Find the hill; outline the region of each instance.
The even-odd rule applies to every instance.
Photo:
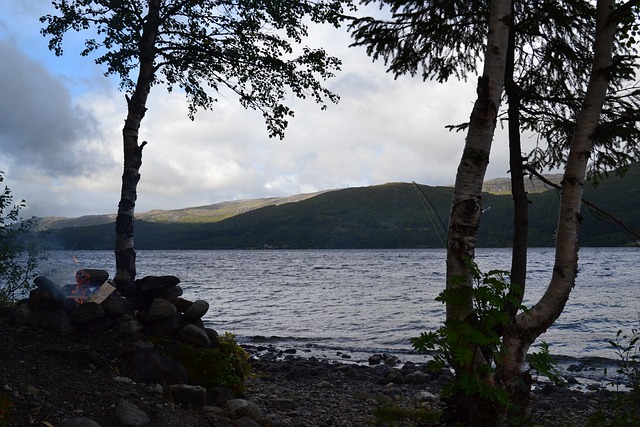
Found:
[[[442,227],[438,219],[447,222],[453,188],[420,186],[430,203],[423,203],[415,186],[408,183],[391,183],[383,185],[327,191],[319,194],[298,196],[276,203],[272,200],[232,202],[193,209],[197,212],[210,211],[222,218],[214,222],[196,222],[188,209],[153,213],[154,222],[139,216],[136,224],[136,248],[142,249],[331,248],[412,248],[444,246]],[[634,165],[623,178],[612,176],[596,187],[588,185],[585,189],[585,198],[615,215],[636,229],[640,228],[640,166]],[[482,202],[485,210],[478,236],[478,247],[499,247],[510,246],[511,240],[513,207],[510,196],[486,193]],[[530,246],[553,246],[559,200],[558,191],[554,190],[530,194]],[[98,225],[79,226],[54,230],[48,235],[51,247],[69,249],[113,249],[114,226],[111,222]],[[582,246],[616,246],[633,244],[636,238],[590,210],[585,208],[581,237]],[[233,215],[230,206],[245,212]],[[178,217],[182,222],[167,222]]]
[[[492,194],[506,195],[510,195],[511,189],[511,182],[510,178],[496,178],[484,182],[482,191]],[[545,192],[551,188],[536,177],[532,177],[529,179],[525,179],[525,190],[529,193],[538,193]],[[543,176],[548,180],[559,185],[562,179],[562,174],[549,174]]]
[[[136,214],[136,219],[150,222],[165,223],[198,223],[215,222],[256,209],[266,206],[276,206],[287,203],[301,201],[322,193],[316,192],[283,197],[277,197],[247,200],[227,201],[209,205],[172,210],[154,210]],[[54,217],[38,218],[38,227],[42,230],[48,229],[53,230],[74,227],[79,227],[115,223],[116,214],[104,214],[102,215],[89,215],[76,218]]]

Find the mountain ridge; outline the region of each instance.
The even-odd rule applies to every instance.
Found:
[[[262,201],[263,206],[213,222],[153,222],[138,218],[136,222],[136,250],[214,249],[357,249],[380,248],[442,248],[446,246],[446,227],[453,191],[453,187],[435,187],[406,183],[390,183],[379,185],[333,190],[307,196],[296,202],[273,204],[273,200]],[[613,175],[596,186],[586,185],[584,197],[596,206],[602,207],[635,230],[640,230],[640,165],[634,165],[623,178]],[[511,195],[483,193],[483,214],[477,238],[477,247],[507,247],[511,245],[513,226],[513,203]],[[558,219],[559,191],[552,190],[529,194],[529,243],[531,247],[553,246]],[[113,222],[97,225],[70,227],[50,231],[45,235],[50,249],[63,249],[112,250],[114,242]],[[580,234],[581,246],[630,246],[636,244],[638,233],[634,235],[617,226],[614,221],[589,207],[584,207]],[[216,206],[208,208],[215,211]]]
[[[152,222],[165,223],[180,222],[184,223],[215,222],[259,208],[271,205],[277,206],[286,203],[293,203],[333,190],[326,190],[313,193],[303,193],[290,196],[261,198],[257,199],[245,199],[233,201],[226,201],[200,206],[166,210],[156,209],[136,214],[136,219]],[[59,229],[72,227],[97,225],[115,222],[116,214],[99,214],[95,215],[86,215],[74,218],[62,217],[46,217],[38,218],[38,226],[39,230],[50,229]]]
[[[308,193],[302,193],[289,196],[260,198],[217,202],[212,204],[174,209],[156,209],[136,214],[136,220],[140,220],[161,223],[197,223],[216,222],[266,206],[276,206],[288,203],[293,203],[305,200],[327,192],[336,191],[341,189],[331,189]],[[60,229],[73,227],[97,225],[115,222],[116,214],[96,214],[71,218],[67,217],[46,217],[38,218],[38,228],[42,230],[47,229]],[[510,178],[494,178],[485,182],[482,191],[490,194],[510,194]],[[550,190],[537,178],[525,181],[525,190],[531,193],[537,193]],[[559,183],[562,176],[558,174],[545,175],[545,177],[554,183]],[[402,184],[398,182],[390,182],[382,185]],[[443,188],[451,188],[450,185]]]

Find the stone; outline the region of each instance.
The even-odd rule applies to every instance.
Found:
[[[64,421],[57,426],[59,427],[100,427],[100,424],[88,418],[84,417],[77,417],[72,419]]]
[[[153,343],[146,341],[136,341],[128,344],[119,354],[123,356],[132,356],[136,354],[149,351],[153,351],[154,347]]]
[[[435,395],[427,391],[421,391],[416,394],[414,398],[416,402],[436,402],[440,399]]]
[[[164,290],[153,291],[153,296],[158,298],[171,299],[179,297],[183,295],[183,289],[179,286],[174,286],[174,287]]]
[[[59,308],[68,311],[75,311],[76,307],[76,303],[71,299],[67,299],[65,294],[61,286],[44,276],[39,276],[34,279],[34,283],[37,287],[50,293],[52,297],[59,304]]]
[[[15,321],[15,317],[17,309],[17,307],[13,306],[7,306],[0,304],[0,319],[7,319],[9,323],[13,323]]]
[[[19,325],[24,325],[28,317],[31,312],[30,304],[28,299],[19,301],[16,305],[14,315],[14,322]]]
[[[180,330],[184,326],[180,315],[176,313],[172,318],[165,320],[161,322],[145,324],[145,334],[152,336],[159,336],[174,337]]]
[[[104,310],[106,315],[110,317],[118,318],[126,314],[134,314],[134,308],[133,303],[129,300],[125,298],[115,297],[111,297],[104,300],[101,304]]]
[[[176,297],[172,298],[164,298],[166,299],[174,305],[179,313],[185,313],[193,303],[193,302],[183,298],[179,297]]]
[[[393,367],[399,364],[400,362],[400,361],[397,357],[393,356],[388,356],[384,361],[384,363],[388,366]]]
[[[567,374],[563,376],[563,377],[568,384],[573,384],[571,385],[579,384],[578,380],[572,375],[571,374]]]
[[[210,343],[208,336],[206,331],[192,324],[188,324],[180,330],[178,334],[178,338],[182,341],[199,347],[208,347]]]
[[[152,323],[167,320],[173,317],[177,312],[177,310],[175,306],[165,299],[161,298],[154,299],[148,311],[146,321]]]
[[[54,310],[60,308],[59,305],[58,300],[55,299],[51,293],[42,289],[37,288],[30,291],[29,296],[29,306],[32,310],[39,311],[47,311]]]
[[[401,371],[405,374],[416,371],[418,368],[415,363],[411,361],[408,361],[402,366]]]
[[[103,333],[114,329],[115,320],[109,318],[103,317],[103,318],[80,324],[77,324],[77,332],[81,333],[85,335],[93,335]]]
[[[164,276],[147,276],[142,278],[135,281],[136,288],[142,292],[147,292],[168,289],[177,285],[180,283],[180,279],[174,276],[170,275]]]
[[[188,406],[198,408],[202,408],[207,402],[207,391],[203,386],[180,384],[172,385],[169,388],[173,401],[184,406]]]
[[[259,419],[261,415],[261,411],[259,407],[254,403],[244,399],[234,399],[227,401],[224,408],[224,412],[227,417],[233,420],[236,420],[244,417],[248,417],[254,419]]]
[[[65,310],[60,309],[48,312],[42,312],[30,311],[24,322],[25,325],[34,326],[60,332],[73,332],[75,329],[70,313]]]
[[[426,373],[418,370],[413,372],[409,373],[404,376],[404,381],[405,383],[409,383],[420,384],[428,382],[430,378],[429,374]]]
[[[209,339],[211,348],[212,347],[218,347],[219,345],[219,334],[213,329],[209,328],[205,328],[205,330]]]
[[[404,379],[401,371],[394,369],[389,371],[387,375],[387,379],[391,382],[395,384],[402,384],[404,383]]]
[[[133,336],[143,331],[144,327],[133,315],[129,314],[125,314],[117,318],[115,328],[116,332],[121,335],[129,336]]]
[[[150,419],[147,414],[132,403],[124,399],[122,399],[117,402],[115,412],[116,412],[116,416],[120,424],[124,427],[145,427],[150,425]]]
[[[119,376],[116,376],[112,378],[116,383],[129,384],[133,384],[135,383],[131,378]]]
[[[151,351],[136,354],[132,357],[129,368],[129,376],[135,381],[140,383],[163,384],[171,385],[172,384],[183,384],[187,383],[187,376],[186,369],[179,363],[170,357]]]
[[[223,406],[227,401],[231,400],[235,397],[233,392],[229,388],[219,386],[215,386],[207,389],[207,402],[212,405]]]
[[[186,321],[191,322],[201,319],[205,315],[209,309],[209,303],[203,300],[196,300],[187,310],[183,316]]]
[[[261,427],[259,423],[255,420],[249,417],[242,417],[242,418],[235,420],[234,419],[233,426],[236,427]]]
[[[99,286],[106,282],[109,277],[109,273],[107,271],[100,269],[82,269],[75,272],[76,284],[87,285],[94,285]]]
[[[91,322],[105,317],[105,312],[102,306],[94,302],[86,302],[79,305],[75,313],[74,317],[74,321],[78,324],[82,324]]]

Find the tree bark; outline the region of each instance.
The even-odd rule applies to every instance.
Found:
[[[505,80],[505,87],[508,103],[509,164],[511,180],[511,190],[514,207],[514,229],[512,241],[512,257],[510,277],[511,281],[510,292],[512,296],[518,296],[517,300],[521,303],[525,292],[526,282],[528,246],[529,202],[524,184],[524,173],[520,129],[521,92],[514,80],[515,54],[515,43],[516,31],[512,30],[509,35],[509,41]],[[511,303],[508,307],[509,316],[514,318],[519,308]],[[515,15],[514,6],[512,3],[511,28],[515,25]]]
[[[615,0],[598,0],[597,5],[596,28],[594,47],[594,60],[585,98],[581,111],[578,116],[562,183],[555,257],[552,279],[545,293],[534,307],[517,315],[514,323],[508,326],[503,337],[504,353],[500,364],[497,368],[497,375],[502,384],[509,389],[516,389],[521,378],[527,351],[536,338],[554,323],[564,308],[576,280],[578,264],[578,233],[581,220],[581,201],[587,165],[592,147],[591,137],[598,124],[608,85],[607,70],[611,66],[616,24],[611,18],[615,7]]]
[[[146,143],[138,144],[139,129],[146,112],[146,104],[154,76],[155,43],[160,20],[160,0],[150,0],[148,12],[144,22],[142,36],[140,40],[140,61],[139,72],[134,91],[128,102],[128,114],[122,131],[123,135],[124,167],[121,194],[116,221],[116,238],[115,245],[116,273],[114,279],[117,288],[123,295],[129,295],[132,291],[136,273],[136,254],[134,244],[135,205],[137,197],[137,185],[140,179],[139,171],[142,163],[142,150]]]
[[[474,258],[477,232],[482,212],[481,193],[496,125],[497,114],[499,109],[504,83],[509,31],[511,4],[511,0],[492,0],[491,4],[485,61],[482,77],[478,78],[477,97],[472,112],[463,154],[457,171],[448,230],[446,288],[448,295],[446,302],[446,318],[448,324],[453,325],[456,321],[471,322],[473,310],[473,279],[467,260]],[[459,393],[451,397],[442,416],[445,422],[461,423],[465,425],[491,425],[497,412],[489,410],[481,399]],[[485,381],[492,382],[492,377],[487,378],[478,367],[489,363],[483,356],[479,347],[469,343],[469,360],[462,361],[450,359],[457,376],[470,375]]]
[[[447,289],[459,293],[462,298],[454,297],[447,301],[447,319],[465,320],[473,311],[472,297],[464,295],[473,284],[465,260],[474,257],[477,231],[479,226],[482,209],[481,202],[481,191],[489,159],[504,82],[511,7],[511,2],[507,0],[491,0],[491,6],[488,36],[483,76],[478,79],[477,96],[470,118],[470,123],[463,153],[456,177],[449,224],[447,251]]]

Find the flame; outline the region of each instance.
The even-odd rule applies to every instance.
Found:
[[[87,296],[87,285],[89,281],[89,275],[85,274],[83,270],[78,270],[75,275],[76,281],[76,288],[70,293],[78,297],[73,299],[79,304],[82,304]],[[74,255],[74,260],[77,264],[77,260]]]

